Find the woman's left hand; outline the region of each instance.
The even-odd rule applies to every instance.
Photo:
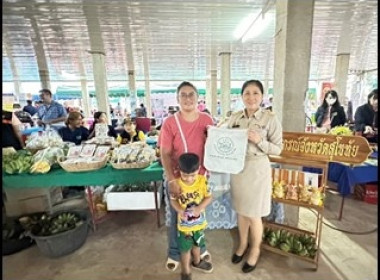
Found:
[[[261,140],[262,139],[259,133],[260,132],[258,132],[254,130],[249,130],[248,133],[248,140],[254,143],[254,144],[258,144]]]

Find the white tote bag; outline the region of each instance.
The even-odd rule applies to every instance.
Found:
[[[248,129],[232,129],[213,127],[209,127],[207,134],[207,138],[205,146],[205,151],[204,164],[207,170],[222,173],[237,174],[243,170],[248,142]]]

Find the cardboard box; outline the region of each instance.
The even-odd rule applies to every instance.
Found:
[[[375,184],[358,184],[360,185],[356,185],[354,191],[354,197],[355,199],[364,201],[371,204],[378,204],[378,186]]]
[[[22,190],[14,189],[10,191],[5,189],[4,198],[4,205],[7,218],[8,217],[16,217],[29,214],[40,212],[46,212],[51,213],[54,205],[58,203],[63,199],[61,186],[56,188],[45,188],[42,195],[34,195],[39,194],[39,190],[24,193]],[[25,197],[25,196],[35,194],[31,197]]]
[[[155,206],[154,192],[110,192],[106,194],[107,208],[108,211],[127,210],[151,210],[156,209]],[[157,196],[158,208],[160,208],[161,198],[161,187],[157,187]]]
[[[5,195],[7,201],[14,201],[19,200],[36,197],[38,196],[49,195],[54,196],[58,194],[56,193],[60,193],[62,197],[62,188],[60,187],[55,187],[53,188],[18,188],[10,189],[6,188],[4,189]]]

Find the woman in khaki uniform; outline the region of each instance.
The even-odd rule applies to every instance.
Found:
[[[247,260],[241,269],[247,273],[255,269],[258,260],[260,255],[260,247],[262,239],[263,229],[262,217],[269,215],[270,211],[272,186],[271,169],[268,155],[280,155],[282,148],[282,128],[280,123],[275,114],[260,107],[263,100],[263,94],[264,90],[261,82],[257,80],[249,80],[243,84],[241,93],[245,109],[241,111],[234,113],[229,120],[228,127],[232,129],[237,128],[248,128],[248,145],[244,168],[242,172],[235,175],[231,174],[231,193],[233,206],[238,215],[239,245],[232,257],[232,262],[236,264],[240,262],[246,252],[248,253]],[[248,242],[250,247],[248,252]]]

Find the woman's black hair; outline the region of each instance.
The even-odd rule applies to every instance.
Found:
[[[197,155],[193,153],[183,153],[179,158],[179,168],[183,173],[190,174],[197,171],[199,169],[200,165],[200,161],[198,155]]]
[[[244,83],[241,90],[241,94],[243,94],[245,89],[247,86],[252,84],[253,85],[257,86],[260,90],[263,95],[264,93],[264,88],[262,84],[259,80],[249,80],[245,82]]]
[[[101,114],[105,113],[103,114],[107,115],[106,113],[101,111],[97,111],[96,113],[95,111],[93,118],[94,116],[94,121],[90,129],[90,131],[94,130],[96,122],[97,124],[98,122],[98,121],[101,115]]]
[[[328,95],[332,95],[332,97],[336,98],[336,102],[331,106],[334,107],[340,107],[340,104],[338,94],[335,90],[331,90],[327,91],[324,97],[323,104],[321,105],[325,108],[327,108],[329,106],[327,102],[326,103],[326,99]]]
[[[198,91],[196,87],[191,83],[187,81],[183,81],[177,88],[177,94],[179,94],[181,88],[185,86],[187,86],[192,87],[197,94],[198,94]]]
[[[370,104],[370,100],[373,96],[375,98],[373,99],[378,99],[378,89],[374,89],[368,96],[367,98],[368,100],[367,99],[368,104]]]

